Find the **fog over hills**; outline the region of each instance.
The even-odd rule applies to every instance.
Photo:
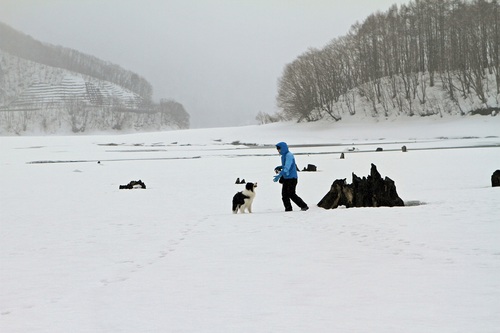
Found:
[[[42,133],[43,134],[92,132],[113,130],[118,131],[129,131],[159,130],[189,127],[189,115],[180,103],[172,100],[163,100],[158,104],[152,103],[152,85],[137,74],[112,64],[74,50],[42,43],[0,22],[0,118],[0,134]]]
[[[496,116],[500,109],[500,5],[495,1],[460,2],[448,0],[438,2],[426,0],[391,6],[386,12],[377,11],[361,22],[354,23],[346,35],[334,38],[322,48],[310,48],[285,66],[282,75],[278,77],[274,114],[270,108],[256,109],[255,124],[282,121],[312,122],[324,120],[337,121],[353,118],[391,119],[397,117],[459,117],[477,114]],[[191,110],[186,110],[182,104],[166,96],[153,102],[153,86],[141,75],[83,52],[41,42],[4,24],[0,26],[0,134],[63,133],[84,133],[110,131],[152,131],[191,127]],[[206,66],[219,73],[201,90],[189,76],[183,76],[188,86],[179,85],[171,92],[181,88],[196,96],[196,109],[203,109],[203,120],[200,126],[199,110],[195,110],[196,117],[195,127],[210,127],[214,124],[226,124],[236,118],[247,124],[249,98],[258,104],[264,94],[256,94],[261,87],[249,90],[241,84],[246,78],[232,80],[231,89],[224,88],[230,68],[213,66],[213,62],[206,59],[190,69],[190,76],[197,76]],[[223,43],[217,54],[228,60],[240,62],[240,69],[249,65],[239,54],[227,52],[234,48]],[[157,54],[162,46],[142,52],[140,47],[133,47],[131,52],[143,55]],[[204,100],[207,95],[223,95],[215,104]],[[162,75],[176,81],[178,73],[162,71]],[[255,71],[267,70],[257,62],[253,67]],[[267,89],[266,94],[272,93],[273,89]],[[175,54],[179,49],[170,48]]]

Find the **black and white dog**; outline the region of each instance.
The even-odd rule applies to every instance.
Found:
[[[250,182],[245,184],[245,190],[236,193],[233,198],[232,205],[232,210],[235,215],[239,211],[244,214],[246,208],[247,212],[252,214],[252,203],[255,197],[255,188],[257,187],[257,183],[252,183]]]

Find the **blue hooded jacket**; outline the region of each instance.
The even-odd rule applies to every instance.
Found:
[[[288,145],[284,142],[279,142],[275,147],[280,148],[280,152],[282,165],[281,166],[281,170],[279,174],[285,179],[297,179],[298,177],[297,173],[297,169],[294,156],[289,150]]]

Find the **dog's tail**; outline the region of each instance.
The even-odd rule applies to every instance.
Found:
[[[235,215],[237,213],[238,207],[238,203],[236,199],[237,198],[233,198],[232,205],[232,211]]]

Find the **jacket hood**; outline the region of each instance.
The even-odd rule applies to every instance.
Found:
[[[287,154],[289,150],[288,147],[287,143],[283,142],[280,142],[275,145],[277,146],[275,147],[280,148],[280,154],[282,155],[286,155],[286,152]]]

